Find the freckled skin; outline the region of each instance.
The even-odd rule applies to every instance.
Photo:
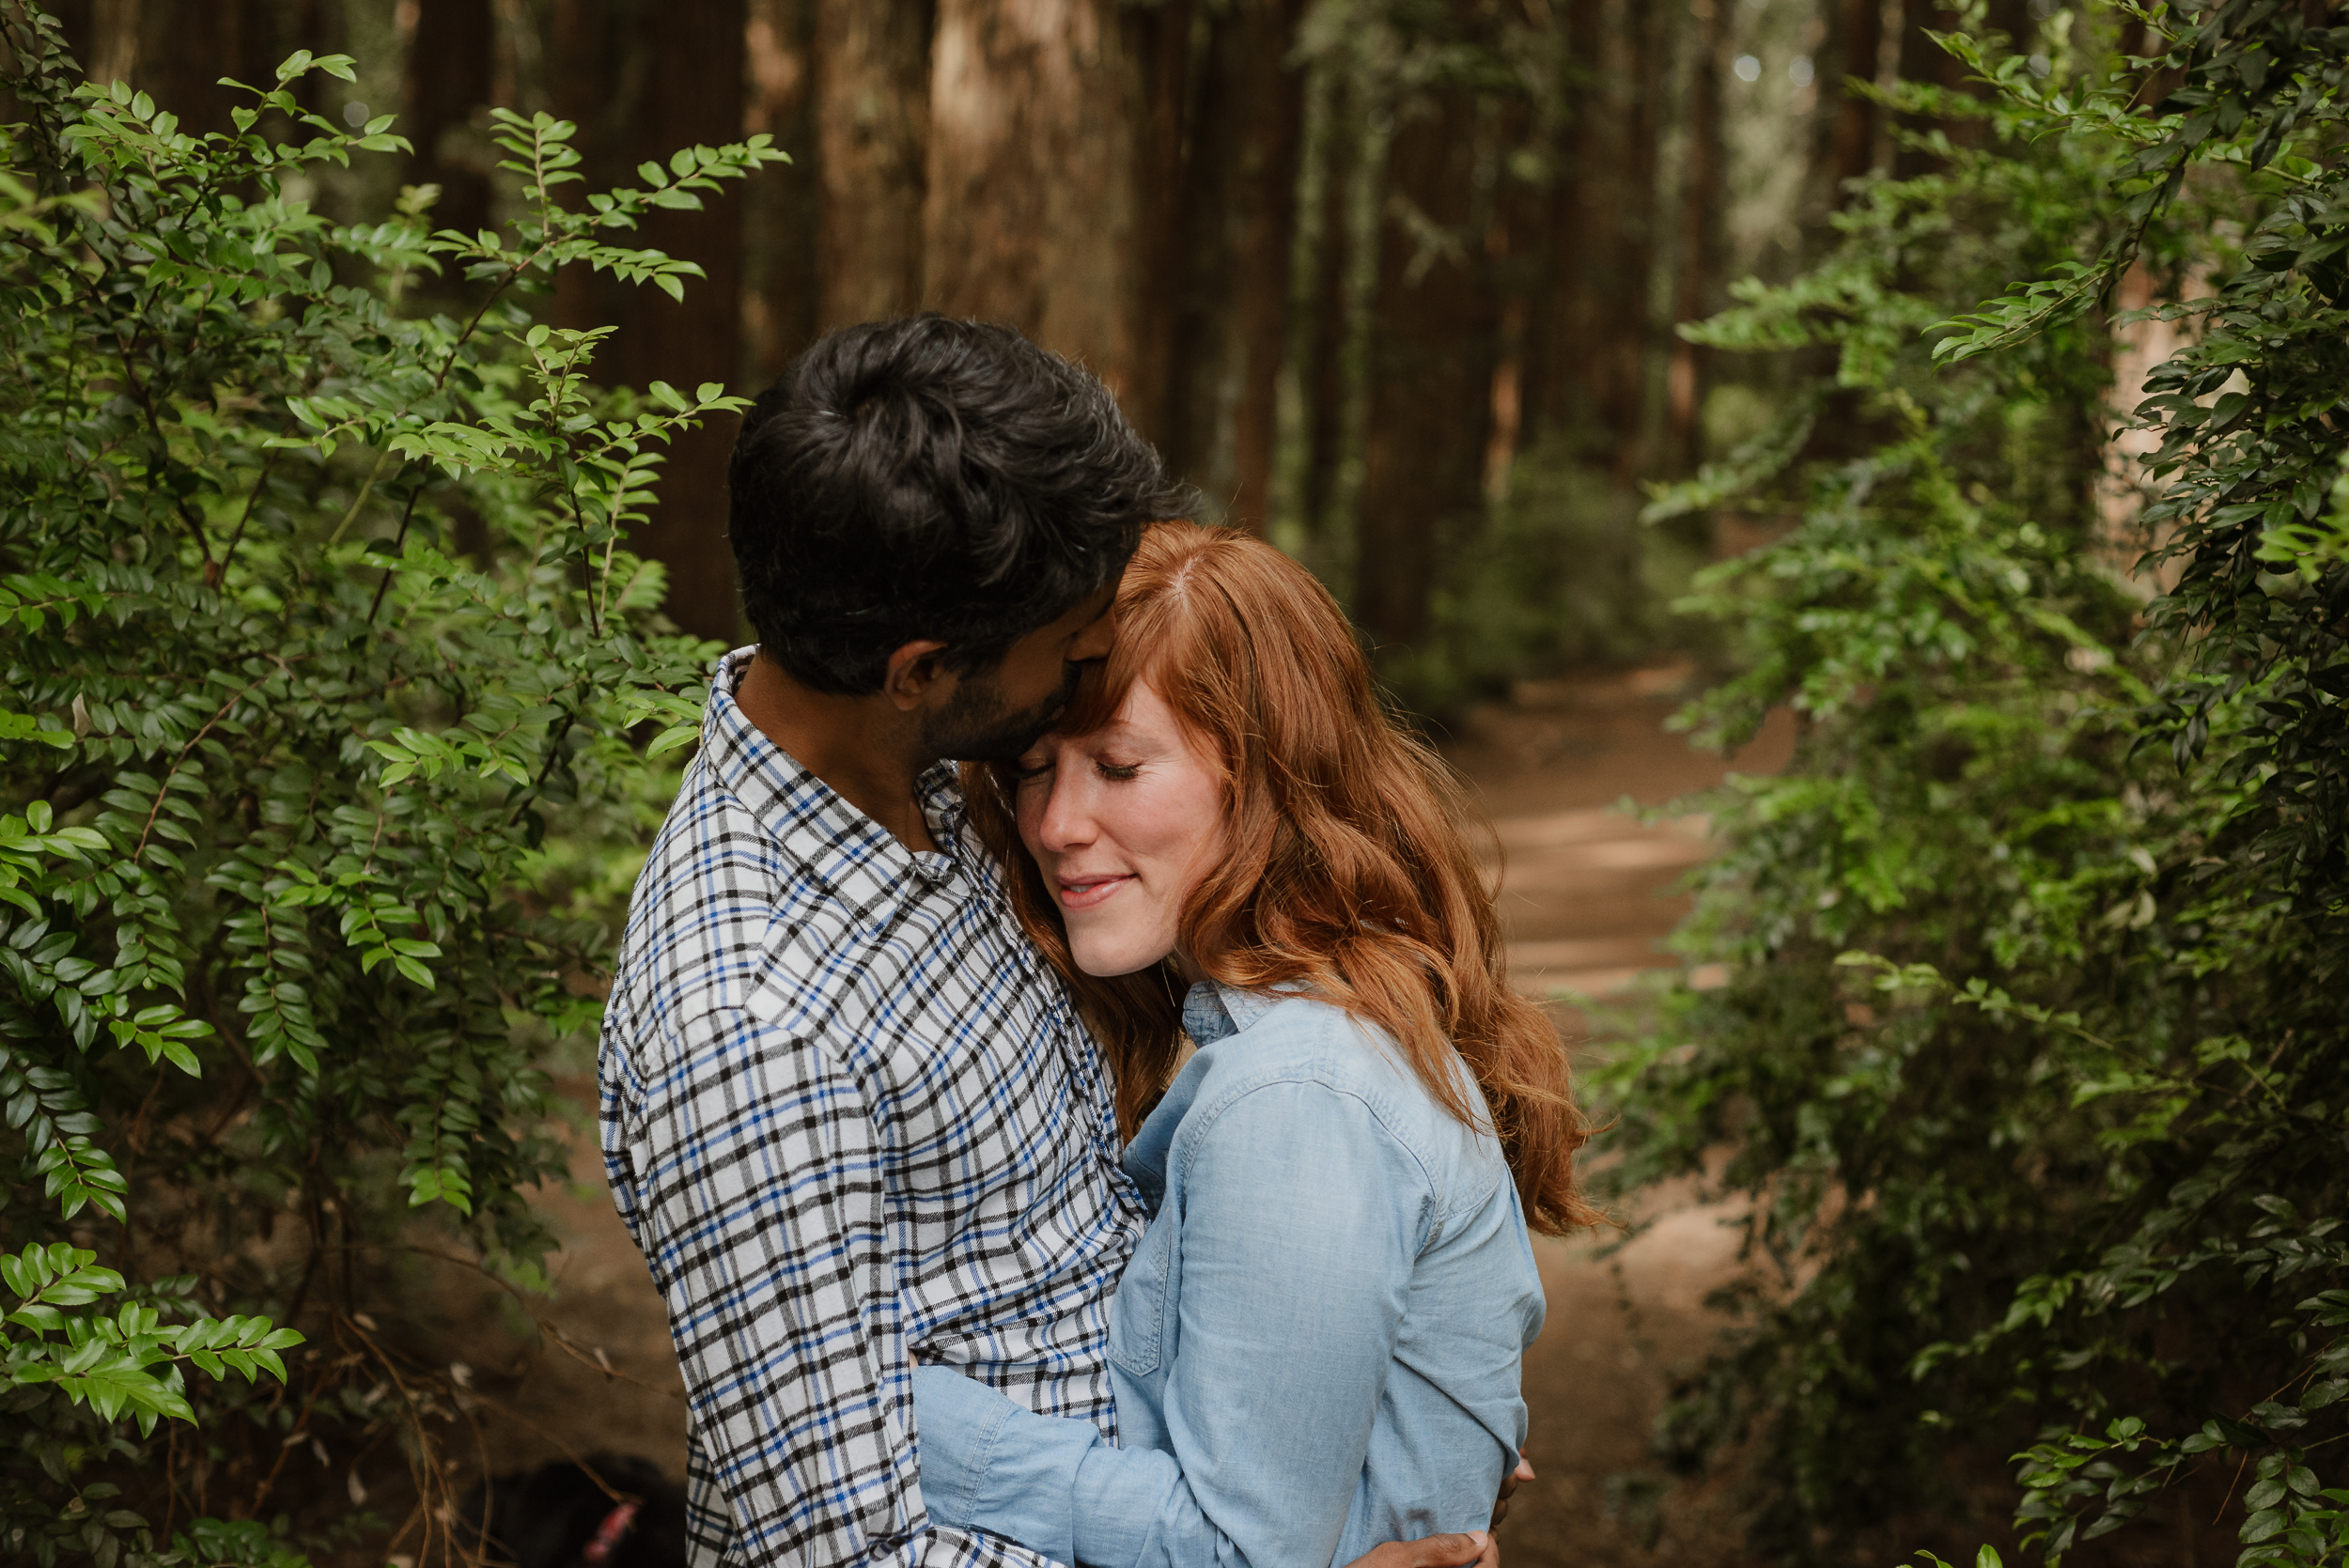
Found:
[[[1185,731],[1167,704],[1146,682],[1137,682],[1112,723],[1081,737],[1046,736],[1021,758],[1016,807],[1019,831],[1063,913],[1074,961],[1088,975],[1112,976],[1134,972],[1173,955],[1190,981],[1202,977],[1176,945],[1184,902],[1226,850],[1222,771]]]

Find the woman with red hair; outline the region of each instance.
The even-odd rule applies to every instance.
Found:
[[[1234,531],[1169,522],[1151,529],[1119,584],[1115,647],[1056,726],[1019,764],[965,767],[973,826],[1006,865],[1013,904],[1029,936],[1060,970],[1112,1065],[1128,1171],[1156,1212],[1112,1306],[1111,1358],[1122,1447],[1086,1422],[1036,1415],[944,1367],[917,1367],[915,1386],[924,1501],[933,1520],[1016,1539],[1060,1562],[1138,1568],[1213,1562],[1305,1568],[1349,1562],[1380,1544],[1483,1527],[1525,1434],[1518,1363],[1544,1312],[1527,1227],[1561,1235],[1596,1219],[1577,1190],[1572,1158],[1587,1136],[1561,1044],[1539,1010],[1509,987],[1493,896],[1470,844],[1462,794],[1443,763],[1385,713],[1351,628],[1320,583],[1274,548]],[[1197,1052],[1174,1071],[1185,1035]]]

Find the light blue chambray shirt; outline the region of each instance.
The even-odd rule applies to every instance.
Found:
[[[1039,1416],[943,1366],[917,1366],[914,1377],[921,1485],[931,1519],[1014,1539],[1059,1561],[1119,1568],[1244,1564],[1249,1568],[1325,1568],[1387,1541],[1483,1528],[1527,1428],[1518,1371],[1545,1312],[1538,1274],[1513,1181],[1490,1127],[1467,1127],[1444,1110],[1382,1036],[1335,1007],[1301,994],[1257,994],[1201,984],[1187,1000],[1185,1027],[1200,1047],[1127,1152],[1126,1167],[1157,1212],[1113,1298],[1109,1343],[1123,1449],[1082,1421]]]

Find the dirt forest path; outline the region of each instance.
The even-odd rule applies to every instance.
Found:
[[[1484,707],[1464,723],[1447,753],[1474,784],[1500,831],[1507,867],[1502,894],[1515,976],[1538,996],[1564,989],[1603,996],[1646,968],[1675,961],[1657,949],[1686,907],[1666,890],[1706,851],[1701,830],[1684,823],[1648,827],[1613,810],[1623,798],[1654,805],[1718,782],[1723,764],[1664,730],[1687,672],[1666,668],[1525,686],[1511,703]],[[1666,1200],[1651,1230],[1610,1259],[1595,1241],[1536,1241],[1548,1300],[1548,1322],[1524,1373],[1537,1481],[1521,1491],[1501,1540],[1509,1568],[1610,1568],[1664,1563],[1719,1568],[1743,1561],[1724,1505],[1680,1495],[1662,1512],[1638,1480],[1610,1487],[1609,1477],[1655,1475],[1648,1436],[1673,1369],[1696,1358],[1718,1329],[1702,1299],[1728,1272],[1735,1243],[1718,1214]],[[682,1474],[683,1399],[658,1298],[600,1182],[592,1125],[593,1084],[563,1084],[577,1108],[570,1185],[539,1196],[564,1244],[549,1262],[558,1293],[552,1301],[468,1293],[450,1302],[449,1342],[481,1345],[484,1364],[466,1369],[482,1392],[480,1461],[500,1473],[598,1450],[638,1454]],[[550,1330],[515,1359],[495,1321],[527,1310]],[[1789,737],[1774,728],[1734,762],[1741,772],[1781,767]],[[1572,1039],[1580,1020],[1562,1003],[1553,1009]]]

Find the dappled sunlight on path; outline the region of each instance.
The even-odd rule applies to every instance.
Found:
[[[1504,870],[1501,896],[1514,981],[1547,1001],[1571,1041],[1584,1027],[1568,998],[1607,999],[1646,970],[1680,963],[1660,945],[1688,907],[1672,884],[1710,852],[1702,815],[1643,823],[1616,805],[1656,806],[1719,783],[1725,771],[1773,772],[1785,765],[1794,737],[1790,715],[1777,714],[1759,738],[1731,762],[1693,750],[1664,727],[1691,673],[1666,668],[1519,686],[1513,701],[1478,709],[1446,749],[1494,819]],[[1539,1478],[1520,1492],[1501,1538],[1509,1568],[1605,1568],[1662,1563],[1714,1568],[1746,1563],[1731,1505],[1713,1490],[1662,1492],[1666,1477],[1651,1452],[1651,1435],[1673,1374],[1699,1362],[1724,1323],[1703,1302],[1736,1268],[1735,1209],[1699,1203],[1688,1183],[1653,1191],[1635,1219],[1645,1226],[1627,1246],[1615,1234],[1536,1243],[1549,1310],[1524,1372],[1531,1423],[1528,1450]]]

